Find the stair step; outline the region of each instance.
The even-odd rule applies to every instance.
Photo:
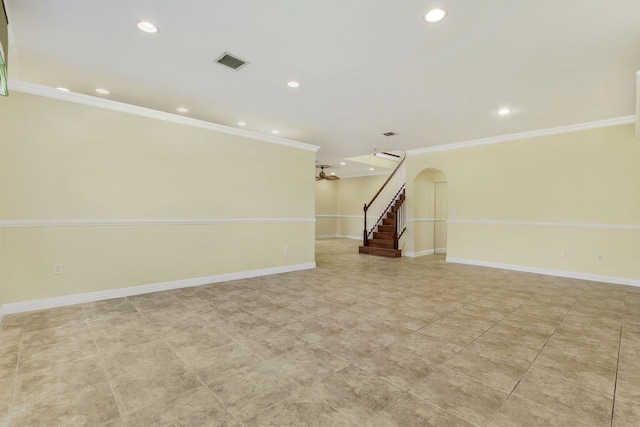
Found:
[[[393,225],[379,225],[378,228],[378,232],[389,232],[393,233],[395,230],[395,224]]]
[[[373,247],[384,248],[393,249],[394,244],[394,240],[373,239],[369,239],[368,244],[368,246]]]
[[[395,226],[395,219],[383,219],[383,225],[390,225]]]
[[[386,216],[387,219],[394,219],[395,217],[395,211],[391,211],[387,213]]]
[[[401,250],[382,248],[367,246],[359,246],[359,253],[374,255],[388,257],[393,258],[397,258],[401,257]]]
[[[394,238],[394,232],[374,232],[373,234],[373,238],[375,239],[388,240],[393,240]]]

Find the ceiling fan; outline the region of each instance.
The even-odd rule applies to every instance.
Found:
[[[325,180],[336,180],[341,179],[335,175],[331,175],[327,176],[324,171],[325,168],[329,168],[331,166],[325,165],[316,165],[316,167],[321,169],[319,176],[316,176],[316,181]]]

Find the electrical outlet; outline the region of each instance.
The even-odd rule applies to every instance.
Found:
[[[60,264],[55,264],[53,274],[55,275],[59,275],[63,273],[62,265]]]

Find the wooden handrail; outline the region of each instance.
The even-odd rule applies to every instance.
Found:
[[[371,207],[371,205],[393,177],[402,165],[406,159],[407,155],[405,153],[403,158],[395,169],[385,182],[374,196],[369,203],[370,204],[365,204],[364,212],[365,210],[365,213],[370,205]]]

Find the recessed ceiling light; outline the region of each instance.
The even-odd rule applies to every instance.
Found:
[[[300,87],[300,83],[296,81],[289,81],[287,84],[287,86],[292,88],[296,88]]]
[[[347,164],[345,162],[341,162],[341,163],[339,164],[343,166]]]
[[[137,27],[141,30],[148,33],[155,33],[158,31],[157,27],[153,24],[147,21],[140,21],[137,23]]]
[[[277,130],[272,130],[271,133],[275,135],[281,133]]]
[[[56,89],[64,92],[69,92],[71,91],[67,88],[63,87],[56,87]]]
[[[446,13],[444,10],[440,9],[434,9],[430,11],[425,15],[425,20],[430,23],[434,23],[439,21],[443,19],[445,17]]]
[[[500,115],[505,116],[510,114],[511,112],[511,110],[507,108],[504,108],[498,111],[499,116]]]
[[[332,172],[331,175],[336,175],[336,173],[334,172]]]
[[[95,91],[100,94],[107,95],[110,93],[109,91],[103,88],[97,88]]]
[[[247,125],[247,123],[243,121],[239,121],[238,123],[237,121],[237,125],[243,127]]]
[[[179,107],[175,110],[181,113],[187,113],[189,110],[187,108],[183,107]]]
[[[369,168],[370,171],[374,171],[376,169],[372,168]]]

